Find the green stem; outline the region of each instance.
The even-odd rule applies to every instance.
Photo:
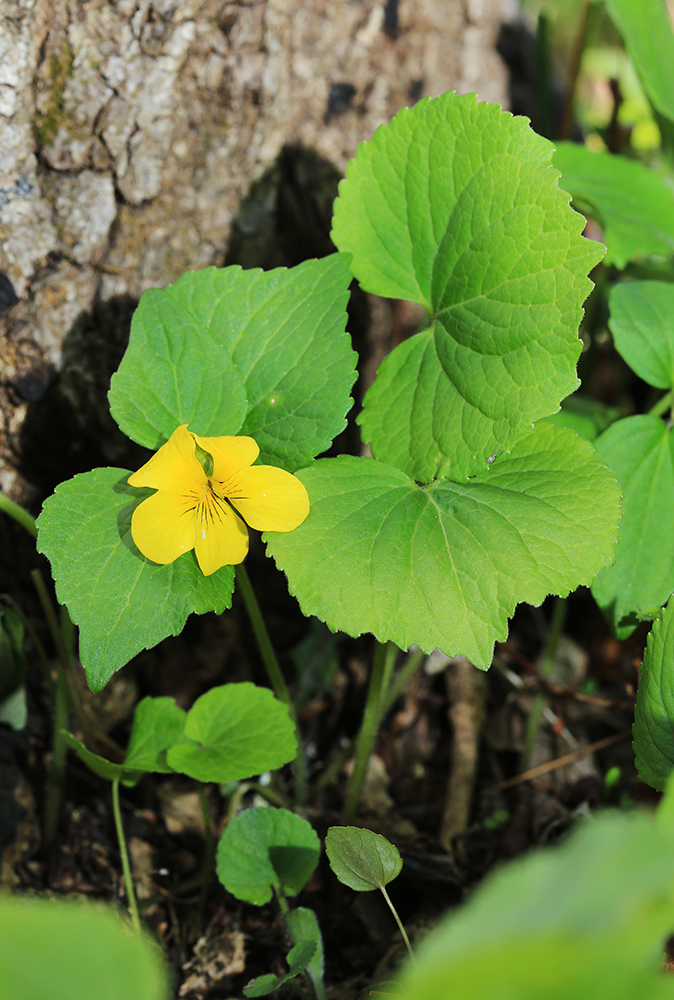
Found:
[[[297,752],[295,760],[295,800],[298,807],[302,807],[306,800],[307,778],[306,761],[300,732],[290,694],[284,679],[263,618],[260,608],[247,572],[242,562],[235,567],[236,580],[245,604],[253,630],[273,691],[278,699],[288,705],[290,715],[295,724],[297,743]]]
[[[550,48],[550,24],[548,16],[544,11],[539,11],[535,39],[535,69],[536,119],[535,128],[538,133],[548,139],[553,139],[552,86],[552,64]]]
[[[290,909],[286,898],[282,888],[277,888],[276,886],[272,886],[275,895],[279,904],[283,916],[287,925],[290,913]]]
[[[424,659],[426,654],[420,649],[416,649],[409,653],[396,675],[389,689],[385,694],[382,710],[383,716],[389,711],[405,689],[411,678],[414,675]]]
[[[235,568],[236,581],[244,601],[253,630],[273,691],[278,699],[292,707],[291,697],[281,671],[279,663],[274,650],[258,603],[246,570],[243,564],[238,564]]]
[[[204,784],[199,783],[199,795],[204,825],[205,841],[204,859],[202,869],[201,887],[197,915],[197,924],[199,931],[203,925],[203,921],[207,899],[212,877],[214,853],[214,839]]]
[[[55,689],[45,649],[31,622],[16,601],[9,594],[1,594],[0,598],[17,616],[21,621],[23,626],[33,645],[47,684],[49,690],[52,697],[55,698]]]
[[[311,801],[326,787],[333,781],[345,766],[353,754],[354,740],[350,740],[334,757],[329,764],[321,773],[312,786],[310,790],[309,797]]]
[[[11,517],[29,533],[33,539],[37,539],[37,529],[35,520],[27,511],[0,492],[0,510],[3,511]]]
[[[122,865],[124,881],[132,924],[136,932],[140,933],[141,927],[138,906],[136,899],[126,842],[122,822],[119,798],[119,778],[112,780],[112,798],[114,819]]]
[[[400,918],[384,886],[381,884],[380,889],[393,915],[404,941],[410,956],[414,961],[415,958],[408,936]]]
[[[586,0],[580,16],[580,20],[569,61],[566,93],[559,132],[557,139],[566,140],[570,138],[573,127],[576,90],[581,68],[583,54],[586,47],[589,33],[590,17],[590,10],[593,0]]]
[[[385,695],[383,684],[386,678],[390,678],[398,648],[391,642],[384,644],[378,644],[375,651],[363,719],[358,741],[353,770],[347,791],[342,820],[345,826],[353,822],[365,777],[369,760],[374,744],[381,719]]]
[[[566,615],[566,599],[557,597],[555,599],[550,627],[539,671],[540,675],[545,678],[550,677],[553,669],[557,650]],[[546,703],[546,696],[540,691],[535,694],[528,722],[521,759],[521,768],[523,772],[527,768],[539,728],[541,719]]]
[[[666,411],[672,407],[672,392],[671,390],[660,398],[648,412],[649,416],[657,417],[662,416]]]

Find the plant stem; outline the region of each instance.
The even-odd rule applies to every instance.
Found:
[[[33,644],[51,696],[55,698],[55,689],[45,649],[31,622],[16,601],[8,594],[1,594],[0,598],[17,616],[21,621],[25,631]]]
[[[548,678],[554,666],[555,658],[566,614],[566,599],[557,597],[554,603],[553,612],[545,648],[541,661],[539,672],[542,677]],[[520,770],[526,770],[533,748],[546,702],[546,696],[539,690],[535,695],[527,726],[523,751],[522,752]]]
[[[385,886],[381,885],[379,887],[393,915],[404,941],[410,956],[414,961],[415,958],[408,936],[400,918],[386,890]]]
[[[37,529],[35,520],[27,511],[0,492],[0,509],[10,516],[28,532],[34,540],[37,538]]]
[[[648,415],[656,417],[662,416],[666,411],[672,407],[672,392],[671,390],[660,398],[648,412]]]
[[[273,691],[278,699],[288,705],[290,715],[295,724],[297,743],[297,752],[294,764],[295,770],[295,800],[298,807],[303,806],[306,800],[307,778],[306,761],[300,732],[292,700],[269,636],[260,608],[247,572],[242,562],[235,567],[236,580],[241,592],[256,639]]]
[[[363,719],[358,741],[353,770],[347,791],[342,820],[346,826],[353,822],[365,777],[369,760],[374,744],[381,719],[385,695],[384,681],[390,677],[397,652],[397,648],[392,642],[384,644],[378,643],[375,651]]]
[[[292,707],[291,697],[281,671],[279,663],[274,650],[258,603],[247,572],[242,563],[235,567],[236,580],[243,598],[253,630],[273,691],[278,699]]]
[[[392,707],[395,702],[400,696],[415,673],[423,661],[426,655],[421,649],[417,648],[408,654],[402,665],[399,669],[388,691],[384,691],[384,697],[382,709],[382,715],[385,715]]]
[[[557,138],[564,141],[571,137],[573,126],[575,102],[575,96],[583,55],[588,39],[590,20],[590,10],[593,0],[585,0],[569,61],[569,70],[566,85],[566,93],[559,131]]]
[[[113,779],[112,784],[112,798],[114,819],[121,859],[126,892],[131,919],[134,930],[140,934],[141,928],[140,919],[130,866],[128,852],[122,822],[119,798],[119,779]]]

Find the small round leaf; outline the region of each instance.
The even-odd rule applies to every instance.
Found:
[[[184,732],[187,741],[171,747],[167,752],[167,761],[170,767],[203,782],[212,781],[219,783],[247,778],[279,767],[293,759],[296,752],[295,728],[285,705],[275,698],[269,690],[249,683],[223,685],[213,688],[197,699],[187,715]]]
[[[247,810],[237,815],[227,826],[218,845],[216,868],[219,879],[228,891],[239,899],[261,906],[270,900],[273,888],[294,896],[302,889],[314,870],[318,861],[320,846],[316,833],[307,821],[288,810],[264,807]]]
[[[398,876],[402,867],[402,860],[398,849],[384,837],[367,829],[352,827],[330,827],[326,837],[326,851],[332,870],[340,881],[356,891],[369,891],[377,888],[381,889]]]

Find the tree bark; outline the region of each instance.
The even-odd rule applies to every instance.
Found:
[[[402,106],[447,90],[476,91],[482,100],[506,102],[506,73],[494,46],[501,22],[514,16],[511,0],[257,0],[0,0],[0,273],[0,341],[0,489],[21,500],[30,488],[16,471],[21,429],[27,408],[37,403],[63,362],[63,340],[81,314],[118,296],[138,297],[145,288],[174,282],[185,270],[223,263],[232,224],[252,183],[265,174],[288,143],[304,145],[342,172],[358,146]]]

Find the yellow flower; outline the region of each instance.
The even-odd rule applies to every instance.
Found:
[[[244,436],[201,437],[188,431],[186,423],[177,428],[168,440],[146,464],[127,479],[133,487],[151,487],[158,491],[138,505],[133,514],[131,528],[133,540],[142,554],[154,562],[164,564],[172,562],[184,553],[194,549],[199,566],[204,575],[210,575],[223,566],[242,562],[248,551],[248,526],[257,530],[290,531],[302,524],[309,511],[309,501],[305,488],[295,476],[274,466],[252,466],[259,453],[259,447],[252,438]],[[196,446],[201,450],[204,466],[196,455]]]

